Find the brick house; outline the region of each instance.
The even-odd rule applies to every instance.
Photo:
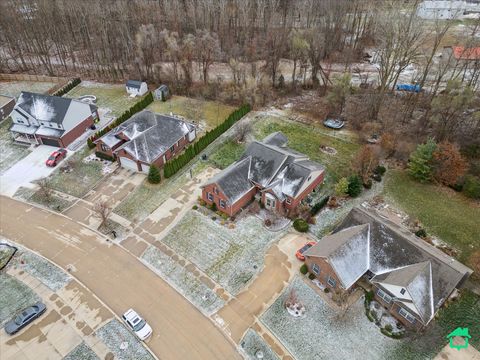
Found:
[[[138,172],[148,173],[150,165],[153,164],[160,168],[171,158],[182,151],[187,145],[193,142],[196,136],[195,126],[176,117],[157,114],[147,110],[143,110],[133,116],[128,120],[95,141],[96,146],[96,150],[112,157],[116,159],[122,167]]]
[[[209,204],[215,203],[218,209],[230,216],[234,215],[257,197],[269,209],[278,211],[282,210],[289,211],[294,209],[318,186],[324,181],[324,166],[310,160],[304,155],[286,147],[288,139],[280,131],[269,135],[262,142],[254,141],[248,146],[245,152],[239,160],[211,179],[202,186],[202,199]]]
[[[13,123],[9,130],[12,134],[15,141],[23,143],[34,144],[41,144],[59,147],[66,147],[80,136],[94,124],[99,118],[96,106],[72,99],[55,96],[26,92],[22,92],[11,114]]]
[[[370,282],[375,295],[374,299],[384,306],[397,319],[407,327],[419,330],[428,324],[445,301],[455,289],[461,286],[473,271],[403,228],[379,216],[376,212],[354,207],[332,234],[324,237],[315,245],[304,253],[306,265],[319,281],[333,291],[350,291],[354,289],[358,280],[362,277]]]

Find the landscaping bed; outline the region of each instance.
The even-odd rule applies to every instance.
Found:
[[[163,278],[185,297],[204,313],[209,316],[217,311],[224,305],[224,301],[213,291],[204,284],[194,275],[154,246],[150,246],[142,255],[142,260],[152,266],[160,275]]]
[[[67,160],[75,164],[68,173],[61,170],[65,164],[60,164],[58,169],[55,170],[49,178],[52,188],[55,190],[80,198],[87,194],[100,179],[104,176],[102,172],[103,164],[95,161],[87,162],[81,161],[92,152],[86,147],[84,147]]]
[[[264,228],[262,222],[254,216],[248,216],[236,221],[233,229],[227,227],[196,211],[191,210],[184,217],[161,241],[173,249],[179,254],[196,264],[199,268],[233,294],[238,293],[263,267],[264,255],[271,242],[282,236],[283,232],[273,233]],[[212,216],[219,217],[212,212]]]
[[[253,330],[249,328],[240,343],[241,347],[248,357],[248,359],[256,360],[259,359],[258,354],[261,352],[263,355],[262,360],[279,360],[278,356],[274,353],[265,341]]]
[[[423,225],[428,233],[432,233],[451,246],[461,251],[458,257],[461,262],[466,262],[473,251],[480,250],[480,220],[480,206],[476,203],[455,192],[451,189],[439,187],[432,184],[422,184],[410,178],[406,172],[398,170],[387,171],[384,193],[386,198],[391,201],[398,207],[407,213],[413,218],[417,218]]]
[[[67,355],[63,360],[100,360],[99,358],[91,348],[84,342],[80,344],[68,354]]]

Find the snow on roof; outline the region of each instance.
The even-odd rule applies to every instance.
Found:
[[[407,286],[407,290],[410,294],[413,302],[417,310],[417,312],[426,324],[434,315],[433,294],[431,267],[431,263],[426,261],[422,270],[418,272],[416,277]]]
[[[14,132],[22,133],[25,134],[29,134],[31,135],[35,133],[38,128],[38,126],[32,126],[24,125],[13,123],[13,124],[9,129],[9,131]]]
[[[142,81],[134,80],[128,80],[126,84],[127,87],[136,88],[140,88],[143,82]]]
[[[45,126],[40,126],[35,133],[36,135],[45,136],[55,137],[58,138],[62,136],[65,131],[63,130],[50,128]]]

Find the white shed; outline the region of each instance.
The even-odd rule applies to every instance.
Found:
[[[138,96],[142,96],[148,92],[148,87],[146,82],[144,82],[136,80],[128,80],[126,84],[126,90],[128,94],[133,97]]]

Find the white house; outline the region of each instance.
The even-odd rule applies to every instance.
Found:
[[[128,94],[133,97],[138,96],[142,96],[148,92],[148,87],[146,82],[144,82],[136,80],[128,80],[126,84],[126,90]]]

